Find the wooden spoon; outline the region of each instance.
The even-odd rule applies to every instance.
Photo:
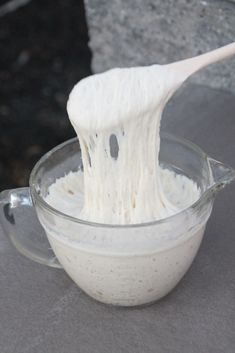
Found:
[[[170,68],[174,70],[180,74],[183,81],[184,81],[190,76],[196,72],[209,65],[230,57],[230,56],[235,55],[235,42],[232,43],[217,49],[211,51],[204,54],[187,59],[171,63],[165,66]]]

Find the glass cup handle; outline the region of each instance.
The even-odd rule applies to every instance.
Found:
[[[48,241],[46,234],[37,217],[36,212],[31,199],[30,190],[28,187],[2,191],[0,194],[0,219],[3,230],[18,251],[25,256],[36,262],[55,268],[62,268],[57,259]]]

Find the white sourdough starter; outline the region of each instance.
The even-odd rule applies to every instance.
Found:
[[[70,120],[77,134],[81,146],[84,169],[84,207],[79,217],[90,221],[111,224],[132,224],[146,222],[164,218],[177,212],[178,208],[169,201],[161,188],[158,158],[160,143],[159,129],[162,111],[167,101],[179,85],[179,79],[164,66],[155,65],[148,67],[141,67],[125,69],[114,69],[101,74],[95,75],[81,81],[75,86],[70,95],[67,107]],[[110,143],[113,138],[118,148],[118,154],[113,157]]]
[[[51,206],[71,216],[95,222],[110,224],[138,224],[161,219],[172,215],[189,206],[200,197],[200,191],[195,183],[182,175],[177,175],[170,171],[160,167],[158,159],[160,144],[159,130],[162,112],[166,103],[182,82],[165,66],[154,65],[149,67],[142,67],[126,69],[114,69],[107,72],[89,77],[79,82],[71,92],[68,103],[68,115],[80,141],[84,170],[84,179],[81,172],[71,173],[59,179],[50,187],[46,200]],[[133,240],[133,246],[128,248],[123,238],[123,247],[118,244],[120,233],[112,240],[114,244],[111,252],[105,245],[107,230],[104,230],[103,243],[86,248],[83,243],[66,240],[66,233],[76,239],[73,226],[61,225],[56,231],[46,229],[52,246],[61,264],[78,285],[95,298],[104,302],[121,305],[136,305],[150,302],[164,295],[173,288],[189,267],[198,249],[203,234],[204,223],[193,236],[184,236],[171,242],[165,251],[161,249],[160,241],[157,247],[144,246],[137,248],[139,232]],[[101,230],[82,225],[78,235],[94,233],[94,239],[100,235]],[[154,229],[150,227],[142,230],[141,241],[146,237],[146,242],[153,238]],[[178,225],[168,227],[169,239],[175,231],[179,233]],[[156,238],[161,238],[161,234],[154,234]],[[129,235],[134,230],[128,229]],[[108,231],[115,233],[114,228]],[[116,152],[112,146],[116,147]]]

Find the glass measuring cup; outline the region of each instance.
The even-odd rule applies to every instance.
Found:
[[[170,292],[188,270],[199,248],[204,232],[207,221],[211,213],[214,200],[216,193],[235,178],[235,170],[209,157],[198,147],[188,141],[166,134],[161,135],[160,163],[165,167],[187,176],[196,182],[201,191],[201,196],[194,204],[177,214],[162,220],[143,224],[121,226],[101,224],[83,221],[66,215],[53,208],[44,201],[49,186],[59,177],[63,176],[70,171],[75,171],[82,166],[79,144],[76,138],[68,141],[56,147],[41,158],[32,171],[30,179],[30,187],[3,191],[0,195],[1,219],[2,227],[20,253],[36,261],[52,267],[62,267],[81,289],[94,298],[102,302],[115,305],[128,306],[142,305],[153,302]]]

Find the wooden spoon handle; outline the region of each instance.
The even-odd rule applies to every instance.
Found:
[[[199,70],[213,63],[220,61],[229,57],[233,55],[235,55],[235,42],[201,55],[180,61],[176,62],[166,65],[166,66],[170,67],[178,72],[186,79],[191,75],[198,71]]]

